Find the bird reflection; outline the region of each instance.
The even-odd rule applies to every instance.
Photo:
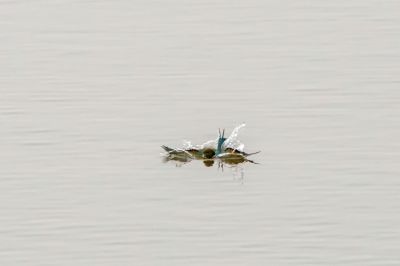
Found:
[[[214,165],[214,160],[210,159],[205,159],[207,160],[203,160],[203,164],[207,167],[210,167]]]
[[[201,160],[205,167],[209,167],[213,166],[217,161],[219,166],[220,167],[224,165],[234,166],[247,163],[259,164],[252,160],[251,160],[240,154],[231,153],[229,154],[224,154],[223,156],[215,157],[208,159],[198,159],[193,156],[189,153],[182,152],[178,154],[168,154],[162,158],[164,163],[171,162],[175,162],[177,166],[181,166],[189,163],[195,160]]]
[[[211,167],[218,161],[218,167],[223,170],[223,166],[226,165],[230,167],[235,167],[247,163],[257,164],[252,160],[248,159],[249,156],[259,153],[259,152],[250,153],[244,152],[244,144],[240,142],[237,138],[239,130],[246,125],[242,124],[234,129],[228,138],[225,137],[225,130],[219,130],[218,139],[209,141],[201,145],[194,146],[189,142],[184,143],[184,148],[173,148],[163,145],[160,147],[166,152],[163,156],[163,161],[168,162],[170,161],[175,162],[176,166],[181,166],[195,160],[203,161],[204,166]]]

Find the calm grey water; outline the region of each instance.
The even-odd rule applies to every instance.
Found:
[[[400,2],[371,0],[309,1],[185,1],[181,0],[161,1],[36,1],[0,1],[0,265],[219,265],[400,265]],[[184,138],[197,143],[216,138],[219,127],[231,130],[243,121],[248,125],[239,133],[247,151],[263,150],[252,158],[261,164],[244,166],[244,178],[240,179],[234,169],[205,168],[200,161],[176,168],[173,163],[163,164],[160,157],[161,145],[179,146]]]

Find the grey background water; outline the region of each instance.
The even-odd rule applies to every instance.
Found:
[[[0,265],[400,265],[400,107],[400,3],[396,1],[354,0],[348,1],[181,1],[23,1],[0,1]],[[180,146],[183,138],[198,143],[215,138],[219,127],[225,127],[229,131],[241,122],[248,124],[239,134],[248,151],[263,150],[254,159],[262,164],[245,166],[245,177],[241,180],[228,167],[222,172],[216,167],[206,168],[199,161],[179,167],[161,162],[159,145]]]

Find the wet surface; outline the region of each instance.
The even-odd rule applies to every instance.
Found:
[[[157,1],[2,1],[0,8],[0,265],[203,265],[340,265],[363,266],[400,264],[400,167],[400,78],[399,1],[279,1]],[[174,167],[174,162],[162,163],[160,146],[181,147],[182,138],[187,137],[194,143],[215,139],[218,127],[230,132],[243,121],[247,125],[239,132],[248,152],[263,151],[251,158],[260,164],[245,163],[235,167],[205,167],[203,161],[195,160],[181,167]]]

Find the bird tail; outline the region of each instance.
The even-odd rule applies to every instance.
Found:
[[[163,145],[160,147],[163,148],[166,152],[170,152],[174,150],[174,149],[171,148],[167,146]]]
[[[254,164],[260,164],[252,160],[246,159],[246,161]]]
[[[246,157],[249,156],[260,153],[262,151],[256,151],[258,152],[246,153],[245,155]]]

